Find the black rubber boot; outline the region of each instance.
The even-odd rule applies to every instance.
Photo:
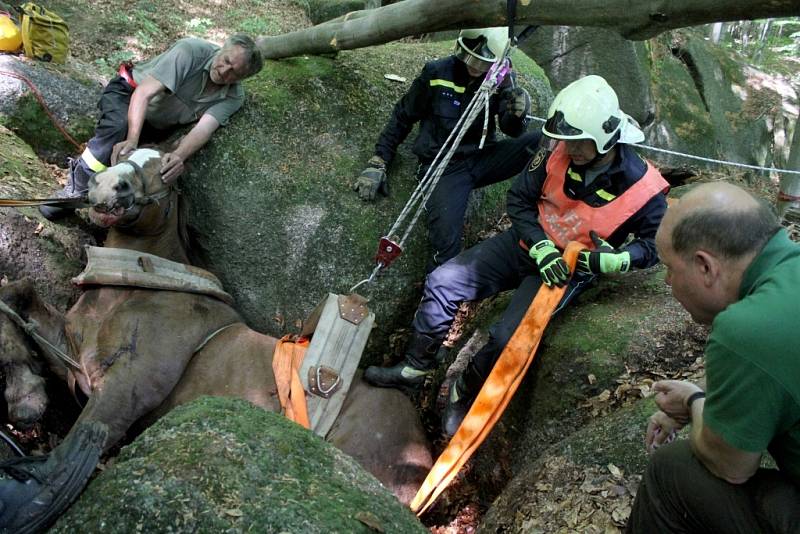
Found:
[[[67,199],[85,197],[87,193],[89,176],[80,165],[80,158],[70,159],[69,166],[69,180],[67,184],[63,189],[56,192],[52,197]],[[74,214],[76,209],[69,207],[64,207],[52,205],[39,205],[39,212],[47,219],[51,221],[59,220]]]
[[[444,434],[448,437],[452,437],[457,431],[479,392],[485,380],[476,369],[471,361],[465,370],[451,385],[449,389],[447,404],[444,412],[442,416],[442,427]]]
[[[107,427],[100,423],[83,423],[71,432],[64,442],[46,456],[15,459],[0,464],[0,532],[11,532],[19,534],[41,532],[63,513],[83,489],[96,466],[104,446],[107,435]]]
[[[428,375],[432,373],[437,364],[436,355],[444,339],[443,337],[435,337],[414,332],[406,349],[405,359],[391,367],[382,367],[372,366],[367,368],[364,374],[364,379],[369,383],[378,387],[393,387],[412,393],[422,388]]]

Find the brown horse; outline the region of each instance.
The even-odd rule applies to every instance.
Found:
[[[0,288],[0,299],[26,322],[37,326],[39,351],[56,374],[76,384],[89,399],[71,432],[46,460],[6,468],[6,480],[0,480],[0,529],[34,531],[56,518],[81,491],[101,452],[116,444],[136,421],[151,421],[174,406],[202,395],[239,396],[265,409],[280,411],[271,359],[277,340],[249,329],[230,305],[217,295],[119,285],[85,285],[80,299],[64,316],[39,298],[30,282],[20,281]],[[150,254],[182,264],[189,264],[180,220],[178,191],[160,182],[160,152],[141,148],[126,161],[97,174],[89,183],[90,218],[94,224],[110,229],[104,246]],[[355,458],[406,503],[412,498],[433,462],[414,407],[406,397],[393,389],[373,388],[359,381],[355,383],[327,440]],[[39,420],[47,405],[39,363],[35,361],[24,330],[0,312],[0,362],[7,373],[6,394],[10,421],[25,425]],[[208,277],[206,272],[187,265],[188,272]],[[68,364],[55,356],[57,352],[65,353]]]

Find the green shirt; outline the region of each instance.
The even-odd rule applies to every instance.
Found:
[[[789,239],[785,231],[781,229],[766,245],[745,272],[740,290],[740,299],[715,317],[706,351],[707,397],[703,414],[703,422],[730,445],[743,451],[758,452],[769,451],[779,468],[800,485],[800,343],[797,338],[800,328],[800,247]]]
[[[241,108],[244,98],[244,92],[240,83],[225,85],[217,85],[210,82],[209,70],[214,57],[220,48],[215,45],[200,39],[192,38],[185,38],[178,41],[168,50],[144,63],[136,65],[133,71],[133,76],[136,83],[141,83],[147,75],[151,75],[166,87],[167,91],[154,97],[150,102],[146,114],[146,121],[157,128],[164,129],[197,121],[204,113],[209,113],[222,125],[226,124],[231,115]]]

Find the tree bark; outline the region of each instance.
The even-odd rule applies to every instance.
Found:
[[[354,12],[343,17],[306,29],[278,36],[260,37],[258,42],[264,56],[273,59],[308,54],[322,54],[380,44],[415,34],[474,27],[502,26],[507,24],[506,0],[406,0],[372,10]],[[518,0],[516,23],[522,24],[585,26],[600,27],[616,31],[626,38],[634,40],[644,40],[671,29],[721,21],[783,17],[800,15],[797,0],[649,0],[637,2],[626,0],[536,0]]]
[[[800,197],[800,175],[794,174],[782,174],[780,180],[780,191],[782,194],[777,203],[779,213],[782,217],[793,220],[793,222],[800,222],[800,220],[795,220],[800,217],[800,201],[794,199]],[[795,124],[791,147],[788,161],[786,167],[789,170],[800,171],[800,116]]]

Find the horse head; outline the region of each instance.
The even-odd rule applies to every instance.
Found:
[[[129,229],[136,232],[151,233],[164,225],[171,214],[174,202],[175,188],[162,182],[160,173],[162,152],[154,149],[145,148],[136,150],[126,159],[94,175],[90,180],[88,186],[88,199],[90,204],[89,217],[94,224],[106,228]]]

